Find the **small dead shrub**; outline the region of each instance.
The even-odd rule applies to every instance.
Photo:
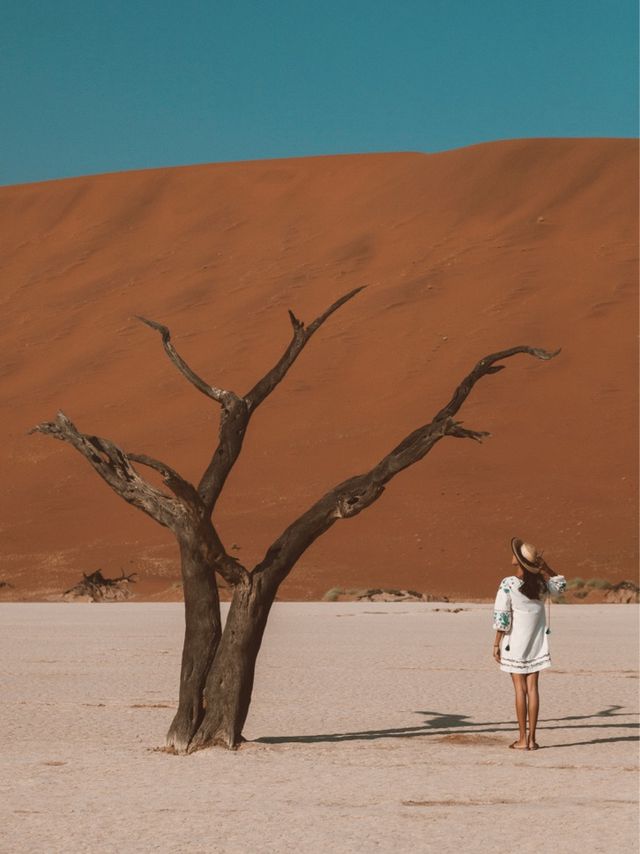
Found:
[[[99,569],[89,575],[83,574],[83,580],[63,594],[65,599],[88,598],[93,602],[112,601],[122,601],[127,599],[133,594],[128,585],[135,582],[135,572],[127,576],[123,570],[120,577],[113,579],[104,577],[102,571]]]

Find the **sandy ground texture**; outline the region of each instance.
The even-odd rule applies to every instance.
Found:
[[[292,336],[287,309],[308,324],[340,296],[363,284],[368,286],[320,329],[278,389],[256,413],[216,511],[219,532],[230,553],[252,568],[284,529],[332,486],[368,470],[414,429],[431,421],[467,373],[485,355],[524,343],[563,352],[550,363],[518,355],[499,375],[483,378],[458,414],[466,427],[493,434],[484,444],[447,439],[423,461],[398,475],[375,505],[348,522],[337,524],[308,550],[279,592],[284,600],[320,599],[333,586],[406,588],[459,599],[482,597],[492,589],[511,536],[519,536],[545,549],[552,566],[569,577],[634,579],[637,571],[638,146],[636,140],[537,139],[490,143],[438,154],[399,153],[221,164],[105,175],[0,188],[0,303],[4,321],[0,328],[0,437],[2,548],[0,576],[2,599],[43,600],[76,584],[83,572],[138,573],[136,593],[141,599],[178,599],[178,553],[171,535],[113,494],[74,449],[27,430],[63,410],[82,431],[111,439],[127,451],[157,457],[197,484],[215,449],[218,408],[186,381],[164,355],[159,336],[134,318],[140,314],[169,326],[176,349],[206,381],[244,395],[278,360]]]
[[[539,752],[508,751],[514,734],[510,679],[491,662],[490,605],[276,603],[258,664],[253,706],[244,732],[250,741],[237,752],[210,750],[182,758],[158,752],[175,707],[183,617],[179,604],[1,604],[2,632],[2,852],[362,852],[471,851],[637,852],[638,688],[638,610],[636,606],[555,607],[552,651],[555,667],[541,675],[542,702]]]

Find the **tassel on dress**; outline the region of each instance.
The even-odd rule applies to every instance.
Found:
[[[550,624],[551,622],[551,595],[549,590],[547,596],[547,626],[545,632],[546,636],[551,634]]]

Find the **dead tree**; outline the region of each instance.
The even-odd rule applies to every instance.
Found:
[[[108,578],[102,575],[101,568],[88,575],[84,573],[81,581],[63,593],[64,598],[89,597],[93,602],[112,601],[119,601],[127,599],[131,595],[129,584],[135,582],[136,573],[125,575],[124,570],[121,570],[121,576],[117,578]]]
[[[488,433],[467,428],[454,418],[479,378],[502,371],[501,361],[522,352],[546,361],[557,354],[529,346],[518,346],[483,357],[455,390],[451,399],[429,423],[414,430],[370,470],[338,484],[319,499],[275,540],[259,563],[250,570],[228,554],[213,523],[212,514],[228,476],[241,451],[244,437],[253,413],[277,387],[312,336],[333,313],[363,289],[358,288],[344,295],[308,326],[289,311],[293,335],[281,358],[245,396],[210,384],[196,374],[174,348],[168,328],[149,319],[138,318],[161,335],[165,352],[187,381],[221,407],[218,444],[196,488],[166,463],[142,454],[126,452],[108,439],[80,432],[61,411],[53,422],[38,424],[31,432],[46,433],[75,447],[116,493],[175,534],[180,551],[185,607],[185,627],[178,709],[167,735],[168,749],[187,753],[216,743],[234,749],[241,741],[252,692],[256,660],[270,609],[277,591],[305,550],[337,521],[354,517],[377,500],[392,477],[423,458],[444,436],[481,441]],[[223,633],[216,573],[232,588],[232,599]],[[138,472],[145,466],[160,473],[167,490],[157,489]]]

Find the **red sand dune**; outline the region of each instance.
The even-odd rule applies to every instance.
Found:
[[[289,338],[288,307],[307,322],[356,284],[370,286],[323,326],[285,380],[254,417],[241,455],[215,516],[224,542],[247,565],[253,565],[282,529],[329,487],[374,463],[402,437],[434,415],[466,372],[485,354],[521,343],[563,350],[548,364],[520,355],[478,385],[460,414],[467,426],[494,434],[485,444],[445,439],[427,458],[395,479],[377,504],[353,520],[338,523],[305,554],[282,591],[282,598],[316,598],[332,587],[392,586],[457,596],[489,596],[509,566],[509,538],[515,534],[545,547],[549,562],[568,575],[620,579],[636,573],[637,481],[637,196],[637,145],[625,140],[527,140],[482,145],[446,153],[348,156],[200,166],[88,177],[1,189],[3,503],[1,579],[14,585],[3,594],[12,598],[44,598],[71,586],[83,571],[139,572],[138,595],[167,597],[180,574],[172,535],[113,494],[74,449],[26,430],[62,409],[85,431],[107,436],[127,449],[163,458],[192,480],[202,472],[216,435],[218,412],[169,364],[157,335],[132,318],[140,313],[169,325],[177,348],[201,376],[242,393],[279,357]]]

